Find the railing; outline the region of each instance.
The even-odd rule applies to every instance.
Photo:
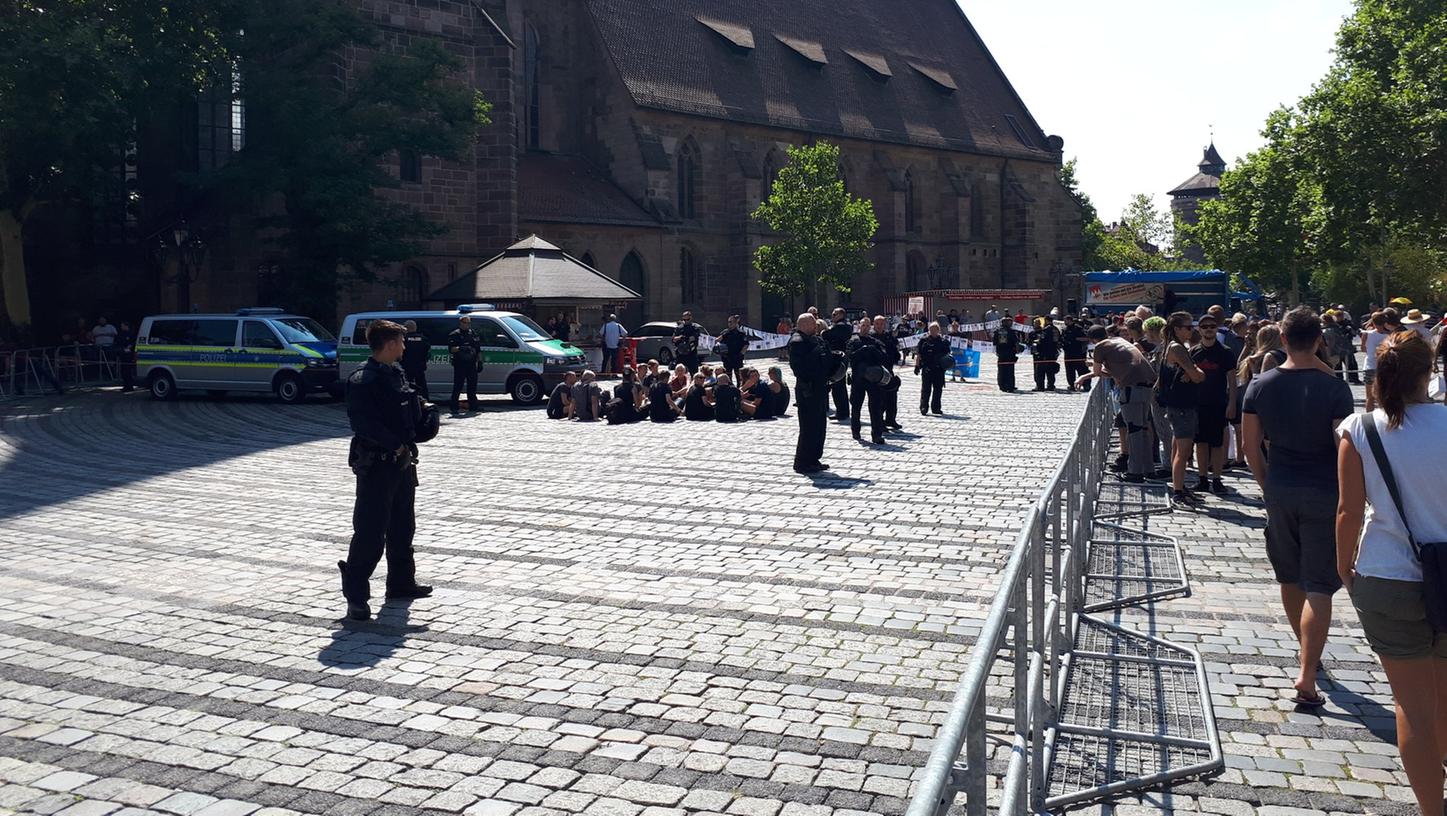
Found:
[[[94,345],[70,344],[60,346],[40,347],[0,352],[0,397],[14,396],[34,389],[37,394],[47,388],[65,387],[70,388],[118,384],[121,376],[122,356],[119,350],[104,349]]]
[[[1046,729],[1060,705],[1064,690],[1062,658],[1073,644],[1077,610],[1082,607],[1084,565],[1092,524],[1091,514],[1104,473],[1111,433],[1108,387],[1099,382],[1092,392],[1068,455],[1029,512],[1000,580],[1000,587],[970,657],[970,661],[947,718],[938,731],[922,777],[906,816],[944,816],[959,793],[964,795],[967,816],[984,816],[987,811],[987,746],[989,737],[1006,737],[1011,745],[998,813],[1011,815],[1040,811],[1046,797],[1047,772]],[[987,711],[987,684],[996,662],[1013,657],[1013,713]],[[989,722],[1010,724],[1012,734],[989,734]]]

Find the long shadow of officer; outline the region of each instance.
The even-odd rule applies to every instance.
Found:
[[[415,530],[415,489],[417,485],[417,443],[429,441],[437,434],[439,418],[436,407],[424,403],[409,386],[405,375],[397,364],[405,349],[405,329],[397,323],[379,319],[368,328],[367,336],[372,352],[366,363],[349,377],[346,395],[348,417],[353,433],[348,462],[357,477],[353,529],[347,560],[338,562],[349,620],[370,620],[370,578],[385,551],[388,563],[386,595],[388,599],[422,598],[431,594],[432,587],[416,583],[413,538]]]

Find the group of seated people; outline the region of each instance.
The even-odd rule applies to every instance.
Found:
[[[790,403],[790,392],[778,366],[769,367],[764,375],[754,367],[743,367],[731,373],[722,367],[703,363],[692,376],[683,364],[676,365],[671,374],[655,360],[650,360],[641,373],[632,366],[624,366],[622,380],[613,388],[611,399],[605,395],[594,372],[570,373],[552,390],[547,406],[548,418],[587,421],[605,420],[610,424],[627,424],[648,420],[654,422],[672,422],[680,418],[691,421],[741,422],[750,419],[769,419],[785,416]]]

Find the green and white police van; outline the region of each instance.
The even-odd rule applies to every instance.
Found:
[[[338,346],[342,381],[368,359],[371,351],[365,333],[373,321],[384,319],[402,324],[412,320],[431,345],[427,376],[428,389],[438,400],[450,396],[453,378],[448,342],[448,335],[459,326],[459,317],[470,317],[472,330],[479,340],[478,393],[510,395],[514,402],[525,405],[539,404],[552,387],[562,380],[566,372],[583,372],[586,359],[582,350],[552,337],[529,317],[520,313],[496,310],[486,304],[472,304],[445,311],[376,311],[348,315],[342,324]]]
[[[314,391],[336,391],[338,386],[337,348],[333,334],[314,320],[276,308],[243,308],[232,314],[171,314],[144,317],[139,327],[136,349],[136,375],[156,399],[170,400],[182,389],[199,389],[214,394],[229,392],[271,392],[287,403],[299,403]]]

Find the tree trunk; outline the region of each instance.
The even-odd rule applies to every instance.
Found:
[[[1299,275],[1299,269],[1293,268],[1291,272],[1291,305],[1293,308],[1301,304],[1300,296]]]
[[[0,288],[10,322],[18,328],[25,329],[31,322],[30,303],[24,258],[22,234],[22,221],[13,209],[0,210]]]
[[[1372,270],[1372,262],[1364,263],[1364,268],[1367,284],[1368,300],[1369,304],[1371,299],[1376,296],[1376,288],[1375,279]]]

